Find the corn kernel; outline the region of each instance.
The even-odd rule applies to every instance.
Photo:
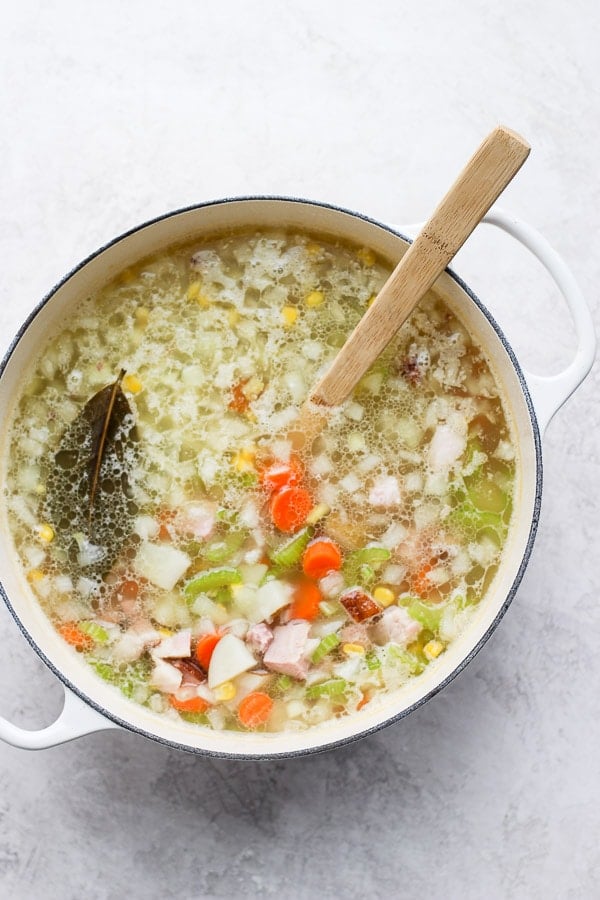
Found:
[[[218,701],[230,701],[236,696],[236,688],[232,681],[227,681],[215,688],[215,696]]]
[[[45,543],[51,543],[55,536],[54,528],[48,523],[44,523],[38,527],[38,536],[41,541]]]
[[[307,307],[311,308],[315,308],[320,306],[324,301],[324,296],[323,292],[319,291],[312,291],[306,296],[305,301]]]
[[[230,308],[227,313],[228,323],[231,328],[235,327],[239,320],[240,316],[239,311],[235,308]]]
[[[187,290],[187,299],[191,301],[197,301],[200,295],[201,285],[199,281],[195,281],[190,283]]]
[[[239,450],[234,458],[233,463],[237,471],[242,472],[255,471],[254,461],[256,454],[256,449],[254,445],[249,445]]]
[[[32,583],[39,581],[44,578],[44,574],[41,570],[37,569],[31,569],[27,575],[28,580]]]
[[[137,307],[134,314],[136,321],[139,325],[143,327],[148,323],[149,317],[149,311],[144,307]]]
[[[290,306],[284,306],[282,309],[282,315],[284,322],[287,327],[293,326],[296,321],[298,317],[298,309],[294,307]]]
[[[395,602],[395,595],[390,589],[383,586],[377,586],[373,592],[373,597],[378,603],[384,607],[387,607],[391,605]]]
[[[160,634],[166,637],[170,637],[173,636],[174,632],[170,629],[163,626],[158,626],[157,630]]]
[[[319,503],[310,511],[305,521],[307,525],[314,525],[330,513],[330,507],[324,503]]]
[[[123,379],[122,385],[125,390],[133,394],[137,394],[142,390],[143,386],[141,381],[137,375],[132,374],[130,375],[126,375]]]
[[[364,656],[366,651],[362,645],[353,643],[344,643],[342,646],[342,650],[345,654],[349,655],[353,655]]]
[[[306,247],[306,250],[309,255],[315,256],[321,253],[322,249],[321,245],[315,242],[309,242]]]
[[[374,265],[376,261],[376,257],[374,252],[370,248],[364,247],[357,251],[357,256],[360,261],[365,265],[370,267]]]
[[[430,659],[435,659],[442,653],[444,649],[444,645],[440,641],[433,639],[428,642],[423,648],[424,654]]]

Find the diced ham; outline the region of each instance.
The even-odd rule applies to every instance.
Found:
[[[273,640],[264,656],[264,663],[266,667],[273,671],[288,675],[297,679],[304,679],[308,671],[308,661],[305,656],[305,649],[311,624],[304,620],[294,620],[283,626],[279,626],[274,629]]]
[[[204,539],[211,535],[216,523],[215,504],[208,502],[192,502],[184,505],[177,515],[174,523],[177,530],[200,540]]]
[[[453,464],[464,452],[466,445],[466,437],[460,434],[448,424],[440,424],[436,428],[428,449],[428,458],[429,464],[434,471],[449,469]]]
[[[264,654],[272,643],[274,638],[273,631],[264,623],[259,623],[252,626],[248,631],[246,635],[246,642],[250,645],[251,649],[260,654]]]
[[[155,649],[153,655],[158,658],[164,659],[169,658],[183,658],[191,656],[191,629],[184,629],[170,636],[163,638],[160,643]]]
[[[339,596],[339,601],[344,607],[349,615],[354,621],[359,623],[377,615],[381,612],[381,606],[365,591],[358,587],[354,587],[347,590]]]
[[[181,685],[183,678],[182,673],[174,666],[160,659],[156,659],[154,669],[151,676],[150,685],[166,693],[173,693],[177,691]]]
[[[182,673],[182,686],[198,686],[206,681],[206,674],[202,669],[197,661],[192,658],[186,658],[184,659],[173,659],[170,663]],[[186,699],[181,697],[178,699]]]
[[[146,648],[157,644],[160,640],[160,633],[154,629],[151,625],[142,620],[134,626],[121,634],[113,647],[113,654],[116,659],[121,662],[131,662],[138,659]]]
[[[401,494],[398,479],[394,476],[383,476],[376,479],[369,493],[369,502],[372,506],[386,508],[399,505],[401,501]]]
[[[380,620],[373,626],[372,633],[375,640],[382,645],[391,642],[401,646],[405,646],[415,640],[421,630],[421,625],[412,619],[405,609],[397,606],[390,606],[384,610]]]

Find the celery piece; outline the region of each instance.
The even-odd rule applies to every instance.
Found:
[[[291,568],[300,563],[303,554],[313,534],[313,529],[307,526],[289,540],[285,542],[270,554],[271,562],[280,570]]]
[[[192,712],[186,711],[179,711],[179,716],[187,722],[200,725],[209,725],[210,723],[208,718],[205,713]]]
[[[326,600],[324,600],[319,603],[319,609],[322,615],[329,618],[341,609],[339,604],[334,603]]]
[[[407,610],[410,616],[424,627],[435,633],[439,627],[442,614],[446,606],[442,604],[433,605],[425,603],[421,600],[415,597],[411,602]]]
[[[370,671],[374,671],[381,668],[381,661],[374,650],[370,650],[366,655],[365,660],[367,667]]]
[[[474,475],[465,477],[464,481],[469,499],[476,509],[482,512],[501,514],[506,507],[507,499],[507,494],[501,489],[493,478],[486,476],[482,470],[478,470]]]
[[[306,697],[309,699],[316,699],[324,696],[335,697],[341,697],[346,691],[348,687],[348,682],[342,678],[335,678],[330,680],[312,685],[306,689]]]
[[[506,527],[501,515],[493,512],[478,510],[470,500],[465,500],[454,508],[445,520],[445,525],[456,529],[463,533],[467,540],[474,540],[481,529],[489,527],[495,530],[501,539],[505,536]]]
[[[211,563],[218,564],[226,562],[240,549],[247,537],[247,532],[243,531],[233,531],[221,537],[211,541],[206,546],[201,552],[202,556]]]
[[[242,583],[242,576],[240,572],[237,568],[224,566],[203,571],[194,576],[191,580],[187,582],[183,589],[185,596],[189,599],[194,599],[198,594],[219,589],[234,584]]]
[[[358,583],[366,585],[370,583],[375,577],[377,569],[391,558],[391,552],[387,548],[380,546],[369,546],[348,554],[342,570],[346,582],[349,586]]]
[[[276,681],[274,686],[275,690],[282,693],[286,691],[294,684],[294,680],[291,676],[287,675],[281,675]]]
[[[149,676],[151,667],[150,663],[148,659],[143,658],[132,663],[117,668],[112,666],[103,660],[89,659],[89,663],[99,676],[107,682],[119,688],[126,697],[131,699],[136,688],[142,683],[146,682]]]
[[[311,657],[313,664],[318,664],[323,658],[340,644],[340,638],[335,632],[327,635],[323,638],[315,649]]]
[[[83,621],[78,623],[78,626],[81,631],[90,637],[97,643],[104,644],[109,640],[109,633],[104,628],[94,621]]]
[[[388,660],[393,661],[395,660],[407,667],[412,675],[417,675],[422,673],[428,661],[424,658],[424,662],[414,654],[394,644],[390,644],[387,649]]]

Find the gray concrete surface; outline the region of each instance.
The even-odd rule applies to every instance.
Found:
[[[167,209],[215,197],[258,192],[303,195],[344,205],[394,223],[417,221],[426,214],[491,125],[501,120],[527,135],[535,150],[503,204],[539,227],[571,264],[598,317],[600,109],[597,2],[513,0],[494,6],[483,2],[359,3],[125,2],[40,4],[24,0],[3,7],[0,34],[0,343],[4,349],[23,317],[64,272],[113,235]],[[455,683],[407,720],[347,749],[307,759],[260,764],[196,759],[124,733],[99,734],[37,755],[0,746],[0,896],[17,900],[100,900],[220,897],[335,898],[595,898],[600,896],[600,607],[598,585],[599,451],[598,370],[550,425],[545,444],[545,494],[538,542],[520,592],[493,639]],[[558,371],[570,359],[575,342],[567,313],[540,267],[498,235],[483,231],[462,251],[455,267],[494,311],[524,362],[536,371]],[[61,688],[20,636],[7,611],[1,608],[0,713],[32,728],[49,722],[60,708]]]

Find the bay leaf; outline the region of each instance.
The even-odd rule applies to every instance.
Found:
[[[138,457],[138,433],[134,415],[121,386],[125,370],[121,370],[117,379],[94,395],[64,432],[47,474],[45,513],[55,529],[57,545],[67,551],[70,561],[88,574],[103,574],[109,569],[132,530],[133,519],[137,511],[131,488],[131,476]]]

